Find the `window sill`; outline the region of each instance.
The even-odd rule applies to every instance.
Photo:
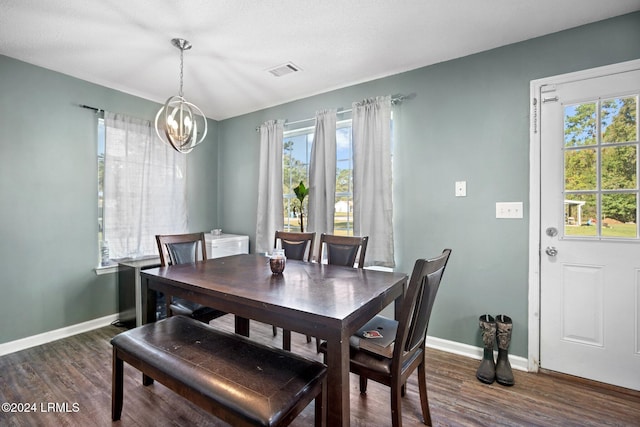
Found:
[[[101,275],[114,273],[118,271],[118,263],[114,263],[109,265],[103,266],[99,266],[94,269],[96,275]]]
[[[138,265],[142,267],[153,266],[159,266],[160,261],[158,256],[152,255],[149,255],[136,258],[131,258],[111,259],[109,265],[99,266],[95,267],[94,272],[95,270],[96,275],[102,275],[107,274],[114,273],[118,272],[120,264],[133,265]]]

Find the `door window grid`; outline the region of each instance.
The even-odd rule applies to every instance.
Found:
[[[617,97],[564,106],[564,216],[565,220],[564,235],[573,238],[595,238],[638,239],[638,202],[639,192],[637,179],[638,173],[638,94]]]

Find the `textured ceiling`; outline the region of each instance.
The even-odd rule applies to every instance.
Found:
[[[187,38],[194,48],[185,52],[184,93],[186,98],[200,107],[209,118],[220,120],[335,89],[413,69],[639,10],[640,0],[386,0],[282,0],[278,1],[218,0],[0,0],[0,54],[162,103],[170,96],[177,94],[179,83],[179,51],[169,43],[173,37]],[[303,71],[276,78],[266,70],[288,62],[296,63]]]

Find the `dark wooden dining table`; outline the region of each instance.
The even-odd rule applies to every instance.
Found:
[[[272,275],[266,256],[252,254],[243,254],[199,262],[151,269],[141,271],[143,291],[147,291],[147,301],[143,316],[143,323],[155,321],[155,291],[186,299],[236,315],[235,331],[249,337],[249,319],[255,320],[326,340],[327,344],[328,390],[327,402],[329,426],[350,425],[349,337],[386,306],[395,301],[396,314],[408,279],[406,274],[386,272],[288,260],[284,272],[280,275]]]

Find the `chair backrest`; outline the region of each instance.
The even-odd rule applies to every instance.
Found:
[[[276,247],[279,239],[281,243],[281,248],[285,250],[285,256],[289,259],[306,261],[310,262],[312,259],[315,236],[315,232],[309,232],[301,233],[295,232],[275,231],[274,247]]]
[[[170,235],[156,235],[156,240],[159,252],[161,266],[182,264],[187,263],[193,263],[197,261],[207,259],[206,250],[206,244],[204,232],[194,233]],[[200,259],[197,254],[201,255]]]
[[[400,315],[398,319],[399,323],[393,359],[401,365],[402,361],[412,356],[415,351],[424,348],[428,324],[438,289],[451,252],[451,249],[445,249],[440,256],[430,259],[420,259],[416,261],[403,301]]]
[[[368,236],[361,237],[332,235],[321,233],[317,262],[322,262],[323,258],[323,252],[326,248],[327,264],[355,267],[357,259],[357,268],[363,268],[368,240]]]

